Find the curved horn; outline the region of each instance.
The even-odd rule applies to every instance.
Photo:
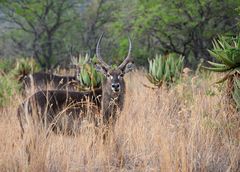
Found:
[[[104,34],[105,33],[102,33],[97,43],[96,50],[96,56],[98,60],[99,63],[104,67],[108,69],[109,67],[109,65],[103,61],[103,60],[100,54],[100,45],[102,38]]]
[[[132,45],[130,37],[128,36],[129,47],[127,56],[124,60],[119,66],[119,68],[123,68],[130,60],[131,62],[131,55]]]

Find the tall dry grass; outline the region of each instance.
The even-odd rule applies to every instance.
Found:
[[[217,79],[215,75],[206,78],[201,76],[187,77],[179,84],[169,90],[165,89],[153,90],[145,87],[142,83],[147,83],[146,79],[141,71],[127,75],[127,92],[124,110],[120,114],[115,127],[109,135],[108,141],[102,142],[101,136],[97,135],[92,126],[94,125],[86,125],[78,135],[74,136],[59,135],[51,134],[46,138],[46,131],[36,132],[34,128],[24,135],[23,139],[20,138],[20,128],[17,120],[16,113],[17,106],[22,100],[21,96],[14,96],[11,103],[8,107],[1,109],[0,122],[0,171],[84,171],[161,171],[165,172],[190,171],[240,171],[239,117],[238,114],[231,114],[231,116],[225,111],[224,98],[220,87],[210,85]]]

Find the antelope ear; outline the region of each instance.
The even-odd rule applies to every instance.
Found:
[[[108,70],[104,67],[99,64],[94,64],[95,68],[98,72],[101,72],[105,77],[107,74]]]
[[[134,68],[134,63],[132,62],[130,62],[126,64],[123,70],[124,75],[125,74],[133,70]]]

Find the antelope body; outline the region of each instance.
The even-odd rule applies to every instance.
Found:
[[[23,87],[23,88],[26,94],[29,90],[34,89],[35,89],[34,92],[40,90],[45,90],[51,88],[52,88],[60,90],[64,89],[69,90],[75,90],[75,88],[78,84],[79,82],[77,77],[79,72],[78,69],[74,76],[64,76],[56,75],[48,73],[43,72],[39,72],[27,75],[22,79]]]
[[[49,127],[50,124],[56,123],[52,127],[52,129],[56,130],[64,127],[59,128],[58,121],[60,121],[64,115],[68,115],[67,120],[71,123],[76,119],[85,117],[87,112],[93,116],[92,112],[96,113],[98,111],[98,107],[100,106],[102,90],[98,89],[94,91],[79,92],[60,90],[51,90],[39,91],[37,92],[21,104],[18,108],[18,117],[20,124],[22,132],[23,134],[25,131],[25,127],[29,122],[29,118],[31,118],[37,122],[42,122],[45,126]]]
[[[37,113],[40,119],[44,119],[43,122],[48,124],[53,122],[53,119],[56,119],[56,116],[66,107],[70,107],[67,112],[74,112],[77,108],[77,112],[84,111],[85,107],[85,103],[88,98],[98,110],[101,109],[103,121],[104,124],[107,125],[111,122],[116,122],[116,115],[117,109],[122,110],[124,104],[125,88],[124,75],[128,72],[132,70],[133,62],[130,57],[131,49],[131,42],[129,37],[129,48],[127,57],[125,59],[117,68],[113,69],[107,64],[103,60],[100,54],[100,43],[104,34],[102,34],[98,41],[96,49],[96,54],[98,61],[95,65],[95,68],[105,76],[102,85],[102,89],[95,91],[84,92],[64,91],[65,90],[40,91],[36,93],[24,102],[22,106],[18,109],[18,115],[21,127],[24,133],[24,128],[23,126],[29,113],[33,110],[32,105],[33,103],[37,108],[38,112]],[[25,116],[22,117],[22,110],[26,111],[25,112]],[[101,99],[98,98],[101,97]]]
[[[125,93],[125,86],[124,75],[132,70],[133,66],[133,62],[130,56],[132,47],[130,38],[128,38],[129,40],[129,48],[127,57],[125,59],[117,68],[113,69],[106,63],[103,60],[100,54],[100,45],[103,35],[104,34],[102,34],[98,41],[96,49],[96,55],[98,59],[98,63],[96,64],[95,65],[96,69],[100,72],[105,76],[103,81],[102,84],[102,98],[101,105],[103,120],[104,124],[108,125],[111,118],[113,123],[116,121],[116,113],[118,109],[121,110],[123,109]]]

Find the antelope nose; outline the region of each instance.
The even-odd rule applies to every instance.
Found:
[[[113,85],[112,83],[112,88],[117,89],[119,89],[120,85],[119,83],[114,83]]]

